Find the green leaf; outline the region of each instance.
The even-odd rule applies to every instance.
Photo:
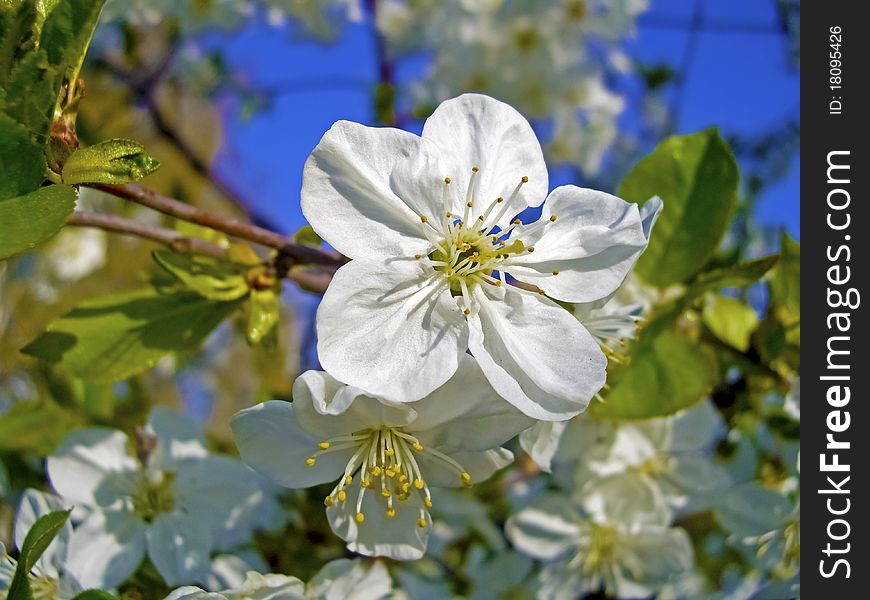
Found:
[[[82,592],[74,596],[72,600],[117,600],[117,597],[110,593],[103,590],[91,589]]]
[[[0,3],[0,86],[5,86],[14,67],[19,61],[35,48],[37,38],[36,29],[38,18],[37,3],[30,1],[16,3]]]
[[[153,366],[164,356],[172,352],[195,350],[214,328],[239,306],[238,302],[213,302],[193,292],[181,292],[162,294],[152,288],[107,296],[85,302],[50,325],[47,332],[23,349],[23,352],[69,370],[72,374],[83,379],[106,382],[128,378]]]
[[[320,248],[323,244],[323,240],[314,230],[310,225],[305,225],[298,230],[293,236],[295,241],[300,244],[313,247]]]
[[[138,181],[159,168],[159,162],[144,152],[144,146],[137,141],[126,139],[112,139],[87,147],[77,149],[66,160],[63,166],[62,177],[63,182],[69,184],[91,183],[120,184]]]
[[[246,332],[247,341],[253,345],[261,343],[274,329],[280,318],[280,309],[277,291],[272,289],[252,290],[249,305],[249,317]]]
[[[628,201],[642,204],[654,195],[661,196],[665,208],[657,222],[649,247],[637,262],[636,272],[644,281],[659,287],[687,281],[708,262],[717,248],[726,230],[736,203],[738,176],[737,164],[728,146],[715,129],[709,129],[695,134],[671,137],[661,143],[653,152],[638,163],[620,186],[619,195]]]
[[[11,80],[5,89],[6,93],[5,101],[0,104],[0,109],[25,127],[40,145],[44,144],[49,138],[52,120],[62,78],[59,71],[49,65],[44,51],[40,50],[31,53],[24,59],[15,71]]]
[[[40,47],[46,51],[50,65],[60,67],[68,76],[70,81],[76,79],[97,24],[105,0],[64,0],[56,5],[46,18],[41,34]]]
[[[785,325],[793,325],[800,322],[800,244],[792,238],[784,231],[781,240],[781,259],[775,269],[770,273],[769,278],[771,297],[777,315]]]
[[[706,299],[702,311],[702,321],[718,339],[743,353],[749,349],[752,334],[758,326],[759,321],[758,316],[753,309],[741,300],[717,294],[711,294]]]
[[[629,364],[617,370],[608,380],[610,387],[603,402],[593,402],[589,409],[591,413],[599,417],[631,420],[666,416],[689,407],[707,396],[715,383],[717,372],[715,359],[708,350],[682,332],[661,323],[650,323],[631,349]]]
[[[32,568],[51,542],[65,525],[69,517],[70,511],[55,511],[42,516],[36,521],[27,534],[20,550],[18,561],[7,595],[8,600],[17,600],[33,598],[27,576]]]
[[[186,286],[204,297],[212,300],[225,301],[235,300],[247,295],[250,289],[245,279],[244,274],[247,267],[231,262],[214,258],[159,250],[153,252],[152,256],[157,263]]]
[[[44,180],[46,166],[42,147],[31,139],[29,131],[23,126],[4,114],[0,113],[0,200],[23,195],[36,190]],[[0,224],[5,230],[6,225],[0,217]],[[4,241],[0,240],[0,246]]]
[[[29,250],[51,237],[61,228],[75,208],[76,192],[72,187],[60,185],[50,185],[25,195],[0,201],[0,260],[11,256]]]
[[[709,271],[702,274],[689,286],[686,295],[690,297],[698,296],[710,291],[714,291],[726,287],[746,287],[760,280],[770,269],[774,267],[779,259],[777,254],[764,257],[744,262],[725,268]]]
[[[18,402],[0,416],[0,451],[16,451],[41,456],[45,456],[51,453],[63,439],[67,433],[81,423],[77,416],[48,400]]]

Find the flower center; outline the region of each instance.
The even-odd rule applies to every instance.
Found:
[[[471,292],[476,285],[484,284],[501,287],[505,282],[504,272],[512,266],[511,259],[534,252],[534,247],[510,235],[523,223],[517,218],[508,227],[501,229],[498,224],[511,208],[524,184],[528,182],[528,177],[523,176],[508,199],[498,197],[480,208],[476,200],[479,177],[479,167],[473,167],[466,194],[465,206],[462,215],[445,212],[440,219],[420,214],[423,233],[430,243],[430,249],[425,254],[416,254],[414,258],[433,268],[436,273],[443,278],[453,295],[463,297],[465,315],[471,314]],[[533,225],[522,230],[522,235],[528,235],[557,220],[554,214],[547,219],[542,219]],[[544,289],[532,286],[532,290],[509,286],[513,290],[544,295]],[[448,177],[444,179],[445,186],[443,190],[444,205],[448,207],[448,190],[452,180]],[[558,271],[544,274],[522,274],[526,277],[558,275]]]
[[[569,566],[573,568],[580,568],[589,577],[598,577],[605,583],[606,587],[611,588],[619,536],[619,532],[615,528],[598,524],[591,524],[588,532],[587,543],[581,547],[576,555],[570,561]]]
[[[149,523],[160,514],[171,511],[174,506],[174,498],[172,494],[172,487],[175,477],[174,471],[163,471],[157,479],[144,477],[140,480],[131,498],[134,511],[144,522]]]
[[[335,437],[319,443],[317,451],[305,460],[308,467],[314,467],[319,456],[330,452],[352,449],[356,449],[347,464],[343,475],[331,493],[325,498],[324,503],[328,508],[338,502],[347,502],[352,492],[351,486],[357,481],[356,499],[349,499],[356,502],[355,520],[360,524],[366,519],[361,507],[366,493],[375,494],[381,498],[387,518],[395,517],[397,509],[415,493],[421,495],[426,508],[432,508],[431,494],[416,457],[423,456],[440,462],[456,473],[460,484],[471,486],[471,476],[458,462],[434,448],[424,448],[416,437],[397,428],[384,427],[377,429],[367,429],[348,435]],[[417,524],[422,529],[428,524],[426,511],[421,508]]]

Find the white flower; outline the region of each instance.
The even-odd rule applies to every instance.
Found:
[[[652,496],[656,498],[661,510],[669,514],[674,509],[685,509],[691,501],[694,508],[712,501],[713,494],[725,488],[730,483],[726,471],[711,461],[709,452],[722,427],[718,414],[708,400],[674,416],[640,421],[613,422],[581,417],[569,423],[560,448],[555,457],[557,475],[568,479],[578,498],[582,498],[604,482],[611,479],[636,480],[638,485],[648,487]]]
[[[107,237],[105,232],[99,229],[77,228],[65,228],[56,235],[46,247],[44,256],[50,270],[57,279],[69,282],[76,281],[85,277],[103,266],[106,260]]]
[[[444,102],[426,122],[421,137],[396,129],[372,128],[345,121],[338,122],[326,133],[305,164],[301,208],[314,229],[340,252],[353,260],[338,270],[320,305],[317,318],[318,350],[322,366],[337,379],[383,398],[399,402],[418,400],[445,382],[455,371],[466,350],[471,350],[495,390],[527,415],[544,420],[562,420],[581,412],[604,383],[606,360],[594,339],[571,315],[546,296],[569,302],[591,302],[608,296],[617,289],[648,242],[649,233],[662,202],[655,197],[641,209],[606,193],[569,186],[558,187],[548,197],[539,221],[524,225],[510,218],[529,206],[538,206],[548,191],[548,177],[539,143],[527,121],[511,107],[486,96],[469,94]],[[527,285],[509,285],[506,274]]]
[[[403,404],[369,396],[360,390],[343,384],[324,372],[307,371],[294,382],[293,402],[271,401],[239,412],[231,426],[243,460],[274,481],[289,488],[303,488],[337,480],[337,484],[324,501],[331,528],[355,553],[409,560],[423,556],[431,528],[429,509],[434,501],[429,487],[456,487],[483,480],[512,461],[512,454],[498,446],[531,424],[531,420],[505,402],[492,390],[472,357],[465,354],[454,377],[421,401]]]
[[[73,531],[71,525],[67,522],[37,560],[29,576],[29,582],[34,600],[70,600],[83,590],[68,564],[69,541]],[[28,488],[23,494],[17,512],[14,529],[15,544],[20,550],[27,534],[38,519],[48,513],[67,509],[58,497]],[[14,573],[17,563],[7,555],[1,542],[0,545],[0,590],[7,590]],[[0,598],[6,598],[4,591],[0,591]]]
[[[248,571],[244,582],[234,588],[217,592],[207,592],[199,587],[187,586],[174,590],[165,600],[379,600],[389,595],[392,590],[392,582],[386,568],[380,561],[364,562],[360,560],[339,559],[327,563],[306,585],[296,577],[272,574],[262,575],[253,571]]]
[[[246,579],[239,587],[218,592],[208,592],[196,586],[184,586],[173,591],[165,600],[304,600],[304,584],[299,578],[275,574],[269,574],[263,575],[254,571],[246,573]]]
[[[198,429],[186,420],[159,407],[152,411],[147,428],[138,437],[135,451],[126,435],[118,430],[96,428],[73,431],[47,461],[48,474],[53,486],[65,502],[75,504],[78,511],[87,515],[72,535],[68,565],[86,587],[115,587],[135,571],[146,553],[163,578],[171,585],[201,580],[208,571],[210,553],[227,526],[249,531],[252,527],[243,516],[249,515],[251,503],[262,497],[257,475],[236,459],[208,454]]]
[[[621,598],[646,598],[671,578],[682,574],[692,568],[693,554],[689,538],[682,529],[669,527],[669,515],[650,509],[655,503],[648,490],[636,481],[612,481],[604,482],[589,495],[582,515],[561,497],[549,496],[535,507],[525,509],[509,519],[506,528],[507,536],[519,550],[548,563],[540,573],[537,597],[541,600],[560,600],[602,590],[609,595]]]

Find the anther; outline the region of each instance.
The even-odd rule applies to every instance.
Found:
[[[351,485],[353,478],[352,476],[348,475],[344,480],[345,485]]]
[[[427,526],[427,522],[425,518],[421,517],[417,519],[417,526],[422,529],[426,527]]]
[[[326,507],[330,507],[334,505],[334,500],[332,496],[326,496],[324,500],[324,504]]]
[[[529,180],[528,176],[522,176],[521,180],[523,183],[527,183]]]
[[[420,480],[419,478],[414,480],[414,487],[418,489],[423,489],[425,485],[425,483],[421,478]]]
[[[534,252],[535,249],[534,246],[529,246],[527,249],[528,252],[530,253]]]
[[[316,462],[316,458],[314,457],[308,457],[306,460],[306,466],[311,467],[315,466]]]
[[[428,221],[428,217],[425,215],[421,215],[420,218],[422,223],[427,223]]]
[[[477,173],[479,170],[480,169],[476,166],[473,166],[472,168],[472,172]]]
[[[386,468],[385,471],[386,475],[391,478],[395,477],[397,473],[395,469],[391,468]]]
[[[551,215],[549,218],[550,222],[555,222],[557,220],[557,216],[555,215]]]
[[[414,256],[415,260],[420,260],[422,257],[422,255],[420,254],[415,254]]]
[[[468,315],[470,315],[471,311],[469,308],[467,308],[463,310],[463,314]]]
[[[471,477],[469,473],[465,471],[464,471],[460,473],[460,477],[463,483],[467,485],[472,483],[471,482]]]
[[[318,446],[321,450],[325,450],[329,448],[330,447],[330,443],[328,442],[320,442],[318,445]]]
[[[365,520],[365,515],[361,512],[357,512],[355,516],[355,521],[360,524]]]
[[[447,211],[449,212],[446,212],[446,216],[447,218],[451,218],[453,216],[451,212]]]
[[[382,471],[380,467],[376,465],[373,465],[369,470],[369,471],[372,475],[376,477],[380,476],[380,475]]]
[[[553,274],[554,276],[559,274],[561,272],[558,270],[553,270],[552,272],[552,276]]]
[[[412,448],[416,451],[420,452],[424,449],[422,445],[418,442],[414,442],[412,445]]]
[[[451,179],[450,177],[445,177],[444,179],[444,183],[448,185],[450,184],[452,180]]]
[[[346,501],[347,495],[345,490],[339,490],[338,494],[337,492],[337,497],[340,502],[342,502]]]
[[[386,511],[386,516],[389,518],[393,518],[396,516],[396,512],[395,508],[388,508]]]
[[[496,200],[496,202],[500,204],[500,203],[504,202],[504,198],[502,197],[498,197]]]
[[[470,208],[473,207],[473,203],[472,201],[468,201],[466,204],[466,206]]]
[[[391,492],[387,489],[385,488],[381,490],[381,495],[386,498],[388,498],[391,496]]]
[[[433,506],[433,504],[430,497],[428,497],[428,496],[424,498],[424,503],[427,508],[432,508]]]

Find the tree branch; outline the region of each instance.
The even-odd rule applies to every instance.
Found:
[[[179,252],[192,253],[222,258],[226,257],[227,253],[226,249],[209,241],[183,235],[176,231],[164,228],[114,215],[87,211],[75,211],[68,220],[66,225],[82,227],[93,227],[112,232],[145,238],[162,243]]]
[[[234,219],[223,217],[168,197],[148,188],[137,185],[92,184],[91,187],[123,199],[132,201],[173,217],[207,227],[257,244],[275,249],[298,264],[305,263],[337,267],[344,263],[340,255],[328,252],[293,242],[290,238],[255,225]]]

